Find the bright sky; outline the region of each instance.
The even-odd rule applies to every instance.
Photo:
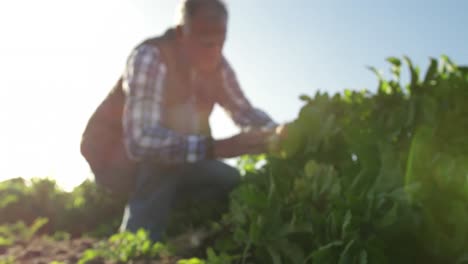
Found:
[[[59,184],[68,190],[90,176],[89,168],[79,153],[79,143],[86,121],[117,79],[132,48],[142,40],[160,33],[173,24],[178,1],[148,0],[40,0],[0,1],[0,70],[1,74],[0,135],[0,180],[20,176],[27,178],[48,176],[56,178]],[[297,96],[304,93],[313,94],[318,90],[334,92],[347,88],[358,89],[364,88],[375,89],[376,79],[365,67],[371,65],[386,71],[387,66],[383,59],[389,56],[410,56],[416,64],[426,67],[428,58],[446,54],[459,64],[468,64],[467,2],[459,0],[375,1],[371,0],[339,1],[228,0],[231,13],[229,34],[225,52],[236,70],[244,91],[254,105],[263,109],[279,122],[286,122],[295,118],[301,106]],[[215,137],[227,136],[237,131],[231,122],[218,108],[211,119]]]

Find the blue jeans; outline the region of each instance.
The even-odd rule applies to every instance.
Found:
[[[120,230],[134,232],[141,228],[146,229],[150,234],[150,238],[155,242],[160,241],[167,226],[171,210],[176,203],[188,200],[218,200],[227,199],[229,192],[240,182],[240,176],[238,170],[220,161],[214,160],[207,160],[192,164],[186,164],[174,167],[157,167],[151,164],[145,163],[140,164],[137,173],[137,179],[135,192],[131,196],[126,207]]]

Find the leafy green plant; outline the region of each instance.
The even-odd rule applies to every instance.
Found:
[[[146,259],[153,259],[159,257],[166,257],[170,255],[169,250],[167,247],[160,243],[152,243],[147,232],[141,229],[137,233],[123,232],[112,236],[106,241],[99,243],[94,249],[90,249],[84,252],[83,256],[79,262],[80,264],[84,264],[96,259],[100,259],[112,261],[118,261],[126,263],[131,260]]]
[[[57,231],[59,232],[55,232],[52,236],[52,239],[56,241],[69,241],[71,237],[71,235],[69,233],[61,231]]]
[[[30,182],[22,179],[14,179],[0,183],[0,224],[12,224],[18,221],[22,221],[26,224],[32,224],[35,219],[42,217],[49,219],[49,221],[43,229],[45,233],[52,234],[56,232],[67,232],[73,237],[79,236],[85,234],[89,234],[96,237],[105,237],[114,233],[119,226],[123,209],[125,203],[125,199],[117,199],[111,196],[105,191],[100,189],[92,182],[88,180],[84,182],[71,192],[65,192],[57,187],[55,181],[48,179],[34,179]]]
[[[222,253],[218,255],[212,248],[208,248],[206,251],[206,260],[202,260],[197,258],[185,259],[180,260],[176,263],[179,264],[228,264],[233,263],[233,261],[238,258],[236,257],[230,256],[224,253]]]
[[[304,105],[295,120],[287,126],[288,137],[279,143],[279,151],[268,155],[242,157],[239,162],[240,171],[244,174],[243,182],[231,195],[228,213],[217,224],[206,221],[224,210],[221,205],[197,207],[191,205],[175,212],[173,219],[175,224],[169,228],[169,235],[176,235],[194,227],[209,228],[214,235],[202,244],[208,249],[191,259],[180,260],[179,263],[271,263],[275,264],[340,263],[426,263],[430,264],[449,263],[468,264],[468,141],[465,134],[468,129],[468,67],[457,66],[445,55],[438,60],[432,59],[424,75],[408,58],[389,58],[391,78],[387,79],[375,68],[369,68],[379,78],[376,92],[347,90],[340,94],[331,95],[319,92],[312,96],[301,96]],[[0,224],[23,218],[28,225],[39,216],[50,217],[49,232],[65,231],[75,235],[90,234],[105,236],[115,231],[120,219],[124,202],[113,200],[91,182],[85,182],[71,193],[65,193],[57,189],[53,180],[35,181],[29,186],[19,179],[0,184]],[[151,243],[143,230],[135,234],[123,233],[115,235],[84,253],[81,263],[97,259],[125,262],[142,259],[156,259],[171,255],[167,246]],[[402,84],[403,64],[408,68],[408,83]],[[0,243],[9,244],[11,237],[4,235]]]
[[[12,245],[15,241],[28,241],[43,227],[48,223],[48,219],[44,218],[39,218],[34,221],[32,225],[30,226],[25,225],[24,222],[20,221],[14,224],[8,225],[4,225],[0,226],[0,246],[8,246]]]
[[[44,218],[39,218],[34,221],[32,225],[28,226],[20,221],[14,224],[2,225],[0,227],[0,250],[4,250],[18,242],[29,242],[32,238],[49,220]],[[16,263],[15,258],[11,256],[0,256],[0,264],[10,264]]]
[[[179,260],[177,263],[178,264],[206,264],[206,261],[196,258],[192,258],[190,259]]]
[[[0,256],[0,264],[14,264],[16,263],[14,258],[10,256],[4,256],[6,257]]]
[[[243,254],[240,263],[452,263],[459,262],[468,251],[468,206],[468,187],[467,169],[468,145],[465,134],[467,130],[468,69],[455,65],[445,55],[438,61],[433,59],[423,79],[419,75],[419,71],[408,58],[389,58],[392,78],[387,80],[376,69],[372,68],[380,81],[376,94],[365,91],[349,91],[331,96],[325,93],[317,93],[314,97],[300,96],[305,103],[296,120],[288,125],[288,138],[280,143],[281,150],[273,155],[259,158],[246,157],[241,160],[246,181],[232,194],[229,216],[225,217],[226,225],[231,227],[231,234],[220,238],[215,244],[219,251],[231,254]],[[409,84],[401,85],[401,68],[404,62],[408,65],[410,76]]]

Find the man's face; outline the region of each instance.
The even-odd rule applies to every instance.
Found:
[[[226,39],[227,23],[227,17],[223,15],[217,14],[215,10],[206,8],[198,10],[190,22],[183,26],[180,33],[181,39],[187,55],[192,64],[199,72],[210,72],[216,69],[221,61],[222,57],[222,50]]]

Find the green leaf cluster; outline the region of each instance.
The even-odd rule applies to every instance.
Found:
[[[85,251],[79,262],[81,264],[90,263],[93,261],[98,259],[103,260],[123,263],[127,263],[131,260],[147,260],[170,255],[169,250],[167,247],[160,243],[153,243],[149,238],[149,234],[144,230],[142,229],[135,233],[129,232],[124,232],[111,236],[107,241],[103,241],[96,245],[95,248]]]
[[[125,203],[125,199],[112,196],[104,190],[97,187],[94,182],[87,180],[77,187],[71,192],[66,192],[62,190],[57,186],[55,181],[50,179],[33,179],[29,182],[19,178],[6,181],[0,183],[0,224],[13,224],[18,221],[22,221],[27,225],[32,224],[37,218],[46,218],[49,220],[42,229],[42,233],[53,234],[59,232],[64,232],[69,234],[74,237],[80,236],[86,234],[99,237],[104,237],[112,234],[116,231],[121,220],[123,210]]]
[[[221,221],[211,226],[213,235],[204,245],[204,253],[191,259],[179,260],[179,263],[253,263],[257,264],[356,263],[429,263],[468,263],[468,118],[468,67],[458,66],[445,55],[438,59],[432,59],[424,74],[407,58],[388,57],[391,77],[387,78],[376,68],[368,67],[377,76],[378,86],[375,92],[347,90],[334,95],[318,92],[313,96],[302,95],[303,106],[296,119],[287,126],[288,137],[280,142],[279,152],[266,155],[242,157],[239,162],[240,170],[245,176],[240,186],[231,194],[228,213],[224,215]],[[29,224],[39,217],[47,217],[50,221],[43,227],[50,233],[62,231],[78,234],[88,233],[106,235],[115,231],[121,217],[124,201],[113,199],[91,182],[86,182],[71,193],[67,194],[57,189],[54,182],[49,180],[35,180],[30,187],[21,179],[0,183],[0,224],[22,219]],[[123,233],[115,235],[84,254],[82,263],[100,258],[120,262],[171,256],[168,246],[151,243],[143,230],[135,234]],[[207,216],[218,215],[224,210],[220,204],[213,207],[189,205],[173,214],[175,223],[169,230],[170,234],[182,233],[186,228],[200,227],[207,228]],[[0,243],[10,244],[10,236],[4,236]]]
[[[464,263],[468,249],[468,140],[466,136],[468,129],[468,69],[456,65],[445,55],[438,60],[432,59],[424,76],[420,77],[420,70],[414,66],[409,58],[389,58],[391,78],[387,80],[376,68],[369,68],[378,75],[379,85],[375,93],[364,91],[349,91],[331,96],[326,93],[316,93],[314,97],[300,96],[305,103],[296,120],[287,126],[288,136],[281,144],[281,152],[261,158],[242,158],[241,164],[246,175],[244,183],[232,194],[229,214],[224,218],[233,234],[219,239],[215,248],[221,252],[241,255],[240,263]],[[407,65],[409,84],[402,85],[402,66]]]

